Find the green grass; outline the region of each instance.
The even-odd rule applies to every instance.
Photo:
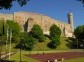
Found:
[[[69,48],[65,45],[69,42],[65,41],[68,39],[64,37],[61,37],[60,39],[61,41],[60,42],[61,44],[55,49],[60,50],[69,50],[71,48]]]
[[[55,49],[51,49],[48,47],[47,46],[47,45],[50,41],[50,39],[46,37],[46,38],[45,42],[36,42],[36,44],[34,46],[33,51],[45,51],[58,50],[68,50],[70,49],[66,46],[67,42],[68,41],[64,41],[68,38],[61,37],[60,41],[61,39],[60,43],[62,43]],[[11,48],[13,52],[14,51],[16,51],[18,50],[14,48],[15,46],[15,44],[13,43]],[[2,51],[6,51],[6,46],[4,44],[2,47]],[[7,51],[9,51],[9,43],[8,45],[7,49],[8,47]],[[1,51],[1,47],[0,49]]]
[[[42,54],[43,52],[46,53],[53,53],[60,52],[58,53],[63,52],[71,51],[71,49],[70,49],[66,46],[67,42],[66,40],[68,39],[64,37],[61,37],[61,44],[55,49],[51,49],[47,47],[47,45],[50,41],[47,37],[45,42],[37,42],[34,46],[33,51],[29,52],[30,51],[22,51],[22,52],[21,56],[22,54],[21,58],[22,56],[22,61],[33,62],[40,62],[36,60],[26,56],[25,55],[25,54],[29,55],[27,54],[38,54],[36,53]],[[11,49],[12,47],[12,51],[19,51],[15,53],[17,54],[15,54],[11,56],[11,60],[15,60],[13,61],[18,62],[20,61],[20,54],[19,49],[15,49],[14,46],[15,48],[15,44],[13,42]],[[68,60],[63,61],[65,62],[77,62],[78,60],[78,59],[72,59]],[[2,47],[2,51],[6,51],[6,46],[4,44]],[[80,62],[84,62],[84,58],[79,58],[79,61]],[[8,43],[8,47],[7,51],[9,51],[9,45]],[[1,50],[1,49],[0,48],[0,50]]]
[[[22,49],[21,56],[22,59],[21,60],[27,62],[41,62],[39,61],[26,56],[25,55],[35,54],[40,53],[38,54],[43,54],[43,52],[46,53],[61,53],[58,51],[23,51]],[[17,54],[12,55],[10,60],[12,61],[19,62],[20,61],[20,51],[19,51],[17,52],[15,53]],[[7,59],[8,61],[8,58]]]
[[[17,51],[19,49],[15,49],[15,47],[14,49],[15,45],[13,42],[11,45],[11,51]],[[2,45],[2,52],[6,52],[6,45]],[[10,45],[8,43],[7,45],[7,53],[9,50]],[[1,44],[0,46],[0,51],[1,49]]]
[[[30,54],[28,53],[30,52],[22,51],[21,55],[21,59],[22,61],[31,62],[40,62],[36,60],[28,57],[24,55],[28,54],[26,55]],[[10,60],[12,60],[16,62],[19,62],[20,60],[20,52],[18,51],[17,53],[11,56]],[[7,59],[8,59],[8,58],[7,57]]]
[[[51,49],[47,47],[47,45],[50,41],[47,37],[45,41],[46,42],[36,42],[36,44],[34,46],[33,51],[42,51],[45,50],[43,51],[49,50]]]
[[[64,60],[64,62],[84,62],[84,57],[82,58],[78,58],[74,59]]]
[[[43,51],[56,50],[68,50],[70,49],[66,46],[67,42],[67,40],[66,42],[67,38],[63,37],[60,38],[61,41],[60,42],[61,44],[55,49],[51,49],[47,47],[47,45],[50,41],[47,37],[45,42],[37,42],[34,46],[33,50],[36,51]]]
[[[24,55],[28,54],[26,55],[35,54],[38,52],[40,53],[38,54],[40,54],[44,53],[41,51],[31,51],[31,53],[28,51],[22,51],[21,58],[22,56],[22,61],[31,62],[39,62],[39,61],[26,56]],[[18,62],[20,61],[20,52],[18,51],[17,53],[12,56],[11,55],[11,60],[15,60],[13,61]],[[78,60],[78,58],[74,59],[64,60],[64,62],[79,62],[77,61],[82,62],[84,62],[84,56],[83,58],[79,58]],[[50,52],[55,53],[61,53],[57,51],[58,52],[54,51],[45,51],[45,53],[52,53]]]

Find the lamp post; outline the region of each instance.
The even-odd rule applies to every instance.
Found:
[[[77,40],[77,46],[78,58],[78,62],[79,62],[79,54],[78,43],[78,38]]]
[[[0,62],[1,60],[1,47],[0,49]],[[1,44],[1,39],[0,41],[0,46]]]
[[[22,61],[21,58],[21,48],[20,51],[20,62]]]
[[[22,49],[21,51],[22,46],[22,42],[20,42],[20,62],[22,61],[22,56],[21,58]]]
[[[0,46],[1,44],[0,53],[0,62],[2,58],[1,59],[2,47],[2,41],[0,39]]]

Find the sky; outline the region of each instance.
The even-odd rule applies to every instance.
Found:
[[[20,11],[32,12],[37,13],[43,14],[48,16],[54,19],[59,20],[66,23],[68,22],[67,15],[69,12],[73,13],[74,23],[74,27],[76,27],[80,25],[84,25],[84,8],[81,2],[80,2],[76,0],[30,0],[27,5],[26,5],[22,7],[16,2],[14,2],[12,8],[9,10],[4,9],[0,10],[0,13],[12,13]]]

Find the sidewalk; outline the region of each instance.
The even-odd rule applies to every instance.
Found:
[[[10,52],[12,53],[9,53],[1,55],[1,59],[2,59],[10,55],[14,54],[14,52]]]

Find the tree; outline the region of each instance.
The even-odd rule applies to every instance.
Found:
[[[48,47],[52,48],[56,48],[60,43],[60,39],[61,31],[59,27],[57,27],[54,23],[50,28],[50,33],[51,41],[48,45]]]
[[[15,35],[19,34],[21,29],[18,23],[13,21],[14,20],[7,20],[6,22],[9,28],[13,29],[12,30],[13,35]]]
[[[10,9],[13,5],[13,3],[14,1],[19,3],[20,6],[22,6],[26,5],[29,0],[0,0],[0,9]]]
[[[3,34],[3,29],[2,31],[3,28],[2,21],[0,21],[0,36],[4,35]]]
[[[61,32],[61,31],[59,27],[57,27],[54,23],[50,28],[50,36],[53,37],[59,36],[60,38]]]
[[[80,1],[83,5],[84,7],[84,0],[78,0],[76,1]]]
[[[32,28],[30,33],[31,33],[32,36],[42,42],[43,40],[44,42],[44,38],[43,31],[39,25],[36,24],[32,26],[34,27]]]
[[[74,33],[76,38],[79,40],[84,40],[84,25],[80,25],[82,26],[78,26],[75,30]]]
[[[79,26],[75,29],[74,34],[75,34],[76,39],[78,40],[79,45],[82,45],[83,44],[84,45],[84,25],[81,25]],[[84,46],[83,46],[84,47]]]
[[[5,29],[6,26],[6,25],[4,21],[5,20],[0,20],[0,36],[5,35],[6,31],[5,32],[6,28]]]
[[[28,34],[24,32],[20,34],[20,41],[17,45],[16,47],[19,48],[28,50],[32,50],[33,48],[34,43],[35,45],[35,39],[32,37],[28,35],[26,35]]]
[[[74,33],[76,38],[79,40],[83,41],[84,39],[84,25],[80,25],[82,26],[78,26],[75,30]]]
[[[50,44],[49,42],[47,46],[52,49],[57,48],[57,47],[60,43],[60,39],[59,36],[54,37],[52,38]]]
[[[0,20],[0,39],[4,45],[6,38],[5,33],[6,35],[6,25],[4,21],[5,20]]]
[[[16,42],[19,41],[19,37],[21,28],[20,28],[19,24],[15,22],[12,20],[7,20],[6,22],[7,28],[6,26],[6,31],[8,28],[10,32],[10,28],[12,31],[12,40]]]

